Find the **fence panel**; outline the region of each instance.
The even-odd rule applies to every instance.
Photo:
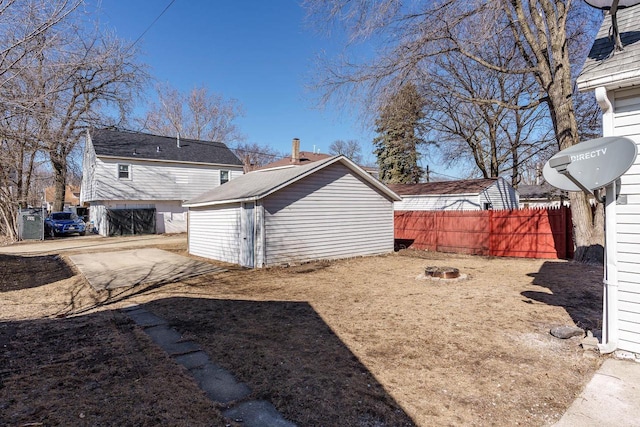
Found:
[[[424,250],[482,255],[560,259],[573,257],[572,227],[569,207],[558,208],[491,211],[395,211],[395,237],[400,246]]]
[[[490,220],[489,216],[491,211],[441,211],[436,214],[438,219],[437,224],[436,250],[442,252],[448,252],[479,255],[490,255]]]
[[[395,238],[402,247],[410,247],[420,250],[424,250],[437,251],[437,225],[436,216],[437,212],[431,211],[396,211],[394,217]]]
[[[568,236],[571,232],[567,228],[567,209],[524,209],[522,210],[500,211],[493,211],[491,217],[491,255],[498,256],[557,259],[568,258]]]

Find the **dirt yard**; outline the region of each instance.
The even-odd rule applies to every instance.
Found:
[[[228,369],[253,389],[252,398],[270,400],[286,418],[301,426],[551,425],[558,420],[603,360],[579,347],[579,337],[561,341],[548,334],[553,325],[575,325],[598,329],[601,316],[602,268],[559,261],[490,258],[407,251],[384,256],[252,271],[231,268],[227,273],[203,276],[180,283],[94,292],[66,258],[72,251],[27,257],[0,255],[0,425],[213,425],[234,425],[219,414],[221,408],[210,402],[184,369],[159,350],[118,308],[135,303],[167,319],[187,339],[196,341],[216,363]],[[417,278],[427,266],[456,267],[469,278],[462,281],[432,281]],[[185,255],[185,244],[159,245],[163,248]]]

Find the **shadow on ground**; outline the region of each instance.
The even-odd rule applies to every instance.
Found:
[[[232,420],[223,420],[220,406],[209,400],[186,370],[177,364],[148,338],[131,320],[118,310],[107,310],[69,318],[0,322],[0,425],[235,425]],[[145,309],[165,319],[187,340],[195,341],[208,355],[211,361],[229,370],[253,391],[247,400],[268,400],[289,420],[299,425],[410,426],[414,423],[369,371],[333,332],[309,304],[302,302],[265,302],[178,298],[170,298],[144,304]]]
[[[145,305],[146,309],[164,318],[186,338],[196,341],[214,362],[228,369],[253,390],[251,398],[268,400],[288,419],[299,425],[403,426],[415,424],[368,370],[334,333],[309,304],[304,302],[258,301],[171,298],[151,302]]]
[[[75,274],[71,268],[57,255],[33,256],[22,256],[4,255],[0,254],[0,292],[5,292],[38,287],[61,280],[69,278]]]
[[[591,266],[579,263],[569,263],[546,261],[538,272],[528,274],[534,278],[533,284],[547,288],[552,292],[523,291],[522,295],[529,300],[533,300],[554,306],[563,307],[578,327],[591,330],[596,329],[601,329],[603,289],[602,282],[603,266]],[[585,274],[587,270],[592,274]]]

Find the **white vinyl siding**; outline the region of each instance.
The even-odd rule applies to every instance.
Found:
[[[85,201],[96,200],[95,194],[96,192],[95,170],[96,164],[96,157],[91,140],[87,137],[83,155],[83,169],[80,198],[80,203],[84,204]]]
[[[189,237],[188,250],[190,254],[231,263],[238,264],[240,260],[240,204],[231,204],[227,205],[215,206],[201,208],[189,208]]]
[[[422,211],[445,210],[482,210],[482,205],[480,204],[478,194],[458,194],[454,195],[415,195],[401,196],[403,200],[394,202],[394,209],[398,211]]]
[[[618,347],[623,350],[640,353],[640,155],[634,164],[621,178],[622,185],[620,194],[626,197],[628,203],[616,205],[617,251],[618,286],[618,312],[619,340]],[[640,145],[640,88],[615,92],[614,129],[614,136],[627,136]]]
[[[495,183],[480,193],[466,194],[417,195],[401,195],[403,201],[398,201],[394,203],[394,210],[399,211],[424,211],[447,210],[481,210],[485,209],[485,204],[490,203],[492,209],[498,210],[505,209],[518,209],[518,196],[516,191],[502,179],[498,179]]]
[[[355,256],[387,253],[393,251],[393,207],[391,201],[340,164],[333,164],[269,196],[263,201],[265,229],[265,260],[267,265],[322,259],[334,259]]]
[[[130,180],[118,179],[118,165],[123,163],[117,160],[97,158],[94,176],[96,182],[93,200],[187,200],[197,196],[220,185],[220,168],[173,163],[130,161]],[[234,174],[230,174],[231,179]]]
[[[516,190],[508,184],[504,179],[501,178],[497,180],[495,184],[490,186],[481,193],[479,197],[480,198],[481,206],[485,203],[491,203],[492,209],[496,210],[513,209],[518,209],[518,196]]]

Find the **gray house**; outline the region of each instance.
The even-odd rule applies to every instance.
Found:
[[[607,194],[606,207],[606,277],[604,292],[603,334],[600,349],[602,353],[620,350],[640,354],[640,155],[621,179],[618,198],[614,196],[612,188]],[[640,147],[640,6],[617,10],[618,31],[625,50],[616,52],[610,37],[611,19],[606,15],[577,82],[580,91],[593,91],[603,114],[603,136],[622,136],[630,138]]]
[[[148,232],[174,233],[187,231],[186,208],[181,207],[183,202],[243,174],[242,162],[223,143],[166,137],[136,132],[103,129],[87,131],[83,162],[83,174],[80,198],[81,204],[90,206],[90,220],[101,235],[126,234],[136,234]]]
[[[401,196],[402,200],[394,203],[394,209],[400,211],[463,210],[512,209],[518,209],[518,193],[503,177],[493,179],[475,179],[409,184],[388,184],[389,188]]]
[[[344,156],[337,156],[300,166],[253,171],[189,201],[183,205],[189,208],[188,249],[191,254],[250,267],[261,267],[323,259],[334,259],[392,252],[394,244],[394,225],[393,202],[401,199],[394,192]]]

